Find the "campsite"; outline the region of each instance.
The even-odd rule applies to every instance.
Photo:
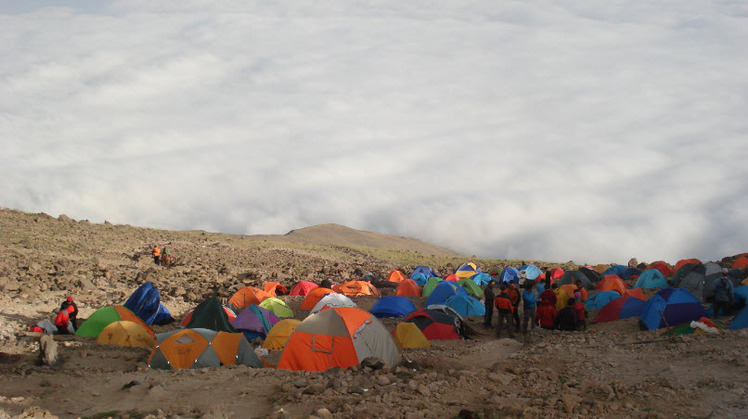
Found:
[[[560,262],[483,259],[463,256],[419,241],[327,225],[278,236],[242,236],[194,231],[167,231],[0,209],[0,417],[118,418],[373,417],[420,418],[477,417],[620,417],[624,418],[715,417],[745,417],[748,412],[748,323],[744,309],[713,320],[709,289],[724,268],[735,283],[735,309],[745,302],[747,254],[726,255],[723,260],[641,261],[576,261]],[[586,330],[569,332],[537,328],[509,339],[483,327],[483,290],[488,282],[537,281],[541,275],[559,285],[559,308],[574,294],[574,283],[584,284],[588,317]],[[51,320],[69,295],[79,308],[76,334],[51,334],[31,331],[41,320]],[[151,250],[154,245],[168,245],[174,260],[170,266],[155,265]]]

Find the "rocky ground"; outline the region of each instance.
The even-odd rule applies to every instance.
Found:
[[[300,279],[341,281],[370,271],[383,276],[403,263],[382,259],[357,250],[284,243],[199,232],[173,232],[75,221],[68,218],[0,210],[0,399],[0,417],[415,417],[627,417],[745,417],[748,412],[746,399],[748,338],[747,331],[725,331],[717,335],[690,335],[670,338],[655,331],[640,331],[634,319],[590,326],[585,332],[557,332],[537,330],[515,339],[497,339],[493,331],[481,328],[479,319],[467,319],[478,334],[465,341],[433,341],[429,349],[403,350],[403,363],[393,368],[370,366],[317,373],[248,368],[243,366],[174,371],[149,370],[147,350],[97,345],[92,340],[70,336],[55,336],[62,363],[54,368],[39,364],[39,337],[24,332],[29,326],[51,315],[66,295],[75,295],[83,319],[100,307],[123,302],[145,280],[153,281],[162,293],[162,301],[177,319],[209,295],[227,297],[240,287],[275,280],[288,285]],[[172,268],[155,267],[148,252],[154,243],[170,245],[179,262]],[[296,318],[303,319],[307,313],[299,308],[301,297],[282,297],[296,311]],[[445,257],[428,263],[439,270],[460,261]],[[358,296],[354,299],[361,308],[370,308],[375,298]],[[280,353],[271,352],[264,360],[276,363]],[[385,325],[393,329],[398,320],[386,320]],[[422,308],[424,299],[414,298],[416,305]],[[159,332],[175,326],[161,326]]]

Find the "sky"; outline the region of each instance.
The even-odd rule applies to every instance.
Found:
[[[419,239],[470,256],[584,263],[625,263],[634,256],[641,261],[715,260],[748,251],[748,35],[748,3],[741,1],[459,1],[136,1],[0,1],[0,207],[86,220],[174,230],[201,230],[239,234],[284,234],[290,230],[325,223]]]

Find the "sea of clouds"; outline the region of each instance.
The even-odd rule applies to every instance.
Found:
[[[326,223],[416,238],[469,255],[584,263],[668,260],[697,257],[707,261],[748,251],[748,40],[748,3],[740,1],[508,1],[257,1],[45,1],[0,3],[0,205],[20,210],[165,229],[193,229],[242,234],[282,234],[292,229]]]

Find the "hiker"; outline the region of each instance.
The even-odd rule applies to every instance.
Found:
[[[574,298],[570,298],[567,303],[566,307],[562,308],[558,313],[554,322],[554,329],[565,331],[576,331],[579,323],[577,314],[574,308],[576,302]]]
[[[77,306],[73,300],[73,296],[68,296],[65,301],[61,305],[60,310],[65,310],[68,312],[68,316],[73,328],[73,331],[77,330],[77,318],[78,310]]]
[[[555,308],[557,301],[557,297],[555,292],[553,291],[554,287],[551,286],[550,282],[551,281],[547,279],[545,283],[545,290],[541,293],[539,297],[542,305],[544,303],[552,305]],[[556,284],[552,284],[557,287]]]
[[[582,331],[586,331],[587,317],[587,312],[584,301],[582,298],[582,294],[578,291],[574,295],[575,303],[573,307],[576,313],[579,322],[578,326],[578,330]]]
[[[152,252],[152,254],[154,261],[156,265],[160,265],[160,261],[161,249],[156,245],[154,245]]]
[[[512,323],[512,313],[515,311],[510,298],[506,291],[507,287],[506,283],[501,283],[501,292],[495,299],[495,306],[498,310],[498,323],[496,335],[499,339],[502,330],[506,324],[510,338],[514,338],[514,329]]]
[[[525,290],[522,295],[523,305],[523,316],[522,333],[526,334],[528,330],[528,322],[531,322],[531,327],[534,331],[536,325],[535,321],[536,317],[536,305],[540,300],[536,298],[533,289],[533,284],[529,282],[525,284]]]
[[[506,291],[507,295],[509,295],[512,305],[515,309],[512,314],[512,318],[515,333],[520,331],[519,304],[521,299],[521,295],[517,284],[513,282],[510,282],[507,287]],[[526,281],[525,284],[531,283],[530,281]]]
[[[556,306],[557,298],[550,284],[550,279],[546,279],[545,285],[546,287],[539,297],[539,302],[536,309],[536,316],[535,323],[539,324],[541,328],[552,329],[557,315]]]
[[[54,325],[58,328],[57,329],[58,334],[69,334],[68,324],[69,326],[69,314],[67,309],[60,309],[58,312],[56,317],[54,321]]]
[[[584,287],[581,280],[577,279],[576,278],[575,283],[575,284],[579,293],[581,294],[581,299],[582,301],[586,301],[588,297],[588,295],[587,291]]]
[[[492,324],[493,312],[495,296],[494,290],[495,280],[491,279],[487,284],[484,290],[484,299],[485,311],[484,320],[483,324],[484,328],[491,328]]]
[[[721,276],[713,283],[714,299],[713,307],[715,319],[722,315],[728,315],[731,306],[734,299],[734,288],[731,280],[727,276],[729,271],[727,268],[723,268],[721,272]]]

